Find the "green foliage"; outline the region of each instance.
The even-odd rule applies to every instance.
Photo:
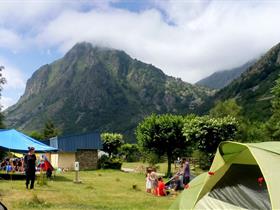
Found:
[[[168,114],[162,115],[158,115],[152,114],[152,115],[144,119],[138,126],[136,130],[136,136],[139,146],[143,149],[149,152],[153,152],[160,156],[167,155],[168,160],[168,164],[167,175],[170,175],[171,170],[171,166],[172,156],[175,150],[179,148],[185,149],[188,145],[182,132],[183,124],[184,121],[182,116]]]
[[[5,112],[7,125],[29,131],[42,129],[47,118],[51,118],[63,133],[72,133],[89,132],[97,130],[123,133],[127,142],[135,142],[135,129],[140,121],[146,116],[152,113],[171,113],[182,114],[193,111],[196,106],[202,103],[205,98],[212,92],[209,89],[195,86],[178,79],[165,75],[160,69],[132,58],[123,51],[94,47],[89,43],[79,43],[74,46],[64,57],[48,65],[44,65],[34,73],[27,84],[26,91],[17,104]]]
[[[122,134],[114,133],[102,133],[101,136],[101,138],[103,142],[103,151],[107,152],[109,155],[109,157],[112,157],[112,155],[117,155],[118,153],[119,148],[124,144],[123,136]]]
[[[161,163],[162,163],[166,160],[164,160],[164,156],[160,156],[154,152],[145,150],[146,149],[142,148],[141,153],[141,159],[144,164],[146,162],[150,165],[148,166],[156,167],[156,164]]]
[[[20,202],[21,206],[25,206],[29,208],[30,210],[30,208],[39,209],[47,209],[53,206],[52,205],[52,204],[48,202],[43,199],[39,198],[37,194],[35,193],[33,193],[32,198],[24,201]]]
[[[211,161],[208,161],[212,158],[210,154],[203,152],[197,149],[195,150],[194,150],[191,156],[193,158],[199,161],[198,163],[199,165],[198,167],[203,170],[208,170],[212,163]],[[195,165],[194,167],[196,167]]]
[[[0,150],[0,161],[1,161],[6,157],[8,156],[8,153],[4,151]]]
[[[46,174],[43,170],[41,170],[39,175],[37,179],[37,181],[38,185],[43,186],[43,185],[47,185],[48,184]]]
[[[268,133],[266,129],[266,125],[265,123],[257,122],[251,122],[248,120],[246,120],[242,122],[241,123],[239,126],[239,131],[236,137],[236,140],[242,142],[259,142],[268,141],[270,140],[269,137]]]
[[[33,131],[27,135],[29,135],[29,136],[37,140],[44,140],[44,135],[41,133],[37,131]]]
[[[280,78],[276,80],[276,82],[275,86],[271,89],[271,93],[272,93],[274,97],[273,98],[271,101],[272,107],[272,115],[268,121],[266,127],[266,128],[271,139],[279,141],[280,139]]]
[[[121,146],[119,150],[119,154],[125,158],[123,159],[127,162],[134,162],[139,161],[140,157],[140,150],[138,145],[136,144],[130,144],[126,143]]]
[[[102,155],[98,161],[98,168],[105,169],[116,169],[120,170],[122,165],[122,161],[118,158],[114,158],[106,156],[107,155]]]
[[[216,93],[212,98],[207,101],[201,109],[199,113],[205,113],[211,109],[214,105],[216,101],[221,100],[223,101],[232,98],[236,98],[240,106],[242,106],[242,115],[251,121],[256,121],[263,122],[269,119],[272,114],[271,111],[271,105],[270,100],[272,96],[271,93],[271,89],[274,85],[279,76],[280,70],[279,60],[280,44],[278,44],[270,50],[263,56],[253,65],[244,72],[240,77],[236,79],[227,86]]]
[[[49,139],[58,135],[59,131],[58,132],[58,128],[55,127],[54,123],[50,120],[48,120],[45,124],[43,131],[43,135],[44,139]]]
[[[185,123],[183,129],[184,136],[186,137],[187,141],[197,144],[199,150],[200,150],[211,155],[213,155],[221,141],[233,140],[236,134],[238,126],[238,123],[235,118],[229,116],[221,118],[212,118],[208,116],[198,117],[191,116],[186,118]]]
[[[235,99],[228,99],[230,100],[222,101],[218,101],[215,106],[211,109],[209,114],[211,118],[212,117],[219,118],[223,117],[230,116],[237,118],[239,118],[241,113],[241,107],[238,105],[237,104]]]

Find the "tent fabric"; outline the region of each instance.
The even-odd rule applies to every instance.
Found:
[[[26,152],[28,151],[28,147],[34,147],[36,152],[56,151],[57,151],[57,149],[53,147],[48,146],[24,134],[13,129],[9,129],[11,130],[0,130],[0,148],[3,150],[17,152]]]
[[[226,210],[248,210],[248,209],[236,206],[229,203],[225,202],[222,201],[209,196],[209,194],[206,194],[195,206],[195,210],[213,209]]]
[[[250,205],[231,204],[229,201],[222,201],[221,198],[212,198],[210,192],[216,189],[220,180],[226,175],[227,171],[231,170],[231,166],[235,164],[243,164],[246,169],[243,169],[245,174],[250,175],[246,173],[251,166],[258,166],[260,174],[257,175],[262,175],[265,181],[267,194],[266,196],[266,200],[270,204],[255,204],[259,207],[256,209],[265,209],[260,205],[267,205],[267,209],[280,209],[280,200],[278,196],[280,192],[280,183],[278,180],[280,176],[280,142],[273,142],[251,143],[246,144],[235,142],[230,142],[226,141],[221,143],[218,148],[213,162],[209,171],[210,172],[198,177],[199,179],[199,185],[196,184],[194,188],[192,183],[197,183],[196,178],[190,182],[189,188],[184,190],[181,196],[174,203],[169,209],[178,209],[182,210],[195,209],[198,203],[203,203],[203,200],[207,200],[216,201],[212,199],[220,200],[219,204],[224,203],[236,206],[237,207],[250,209]],[[241,183],[241,187],[240,190],[244,192],[246,196],[256,190],[251,186],[245,190],[245,185]],[[213,204],[212,208],[206,208],[209,209],[217,209]],[[250,176],[253,181],[255,177]],[[220,191],[224,193],[226,191]],[[251,205],[254,205],[251,201]]]
[[[226,173],[219,181],[211,191],[210,190],[209,196],[215,198],[219,200],[239,207],[250,209],[271,209],[271,206],[266,184],[264,181],[260,186],[257,180],[263,176],[258,165],[232,164]]]

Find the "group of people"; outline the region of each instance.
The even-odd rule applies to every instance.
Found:
[[[23,168],[24,163],[23,158],[6,158],[1,162],[0,167],[0,169],[6,171],[7,173],[12,172],[23,172],[24,170],[24,166]]]
[[[166,196],[167,194],[166,190],[165,189],[165,185],[163,181],[162,177],[158,177],[156,173],[156,172],[151,169],[147,169],[146,180],[146,190],[148,193],[152,193],[157,196]]]
[[[171,178],[167,184],[167,187],[170,189],[174,189],[175,191],[182,190],[187,186],[190,180],[190,168],[189,161],[185,158],[183,158],[180,162],[180,166],[178,172]]]
[[[180,162],[180,166],[178,172],[165,184],[163,181],[162,177],[158,177],[156,173],[156,172],[151,169],[147,169],[146,180],[146,190],[148,193],[152,193],[157,196],[166,196],[168,193],[167,189],[168,190],[172,190],[176,191],[183,190],[188,184],[190,180],[190,171],[189,160],[188,162],[186,158],[183,158]]]
[[[6,158],[2,161],[0,166],[2,171],[3,170],[8,173],[12,173],[16,172],[25,173],[26,177],[26,186],[27,190],[28,188],[32,189],[34,188],[34,184],[36,171],[42,171],[46,172],[46,177],[49,178],[52,176],[52,172],[54,169],[51,164],[45,156],[44,155],[38,163],[37,160],[35,153],[35,148],[33,147],[28,147],[28,153],[23,157],[25,158]]]

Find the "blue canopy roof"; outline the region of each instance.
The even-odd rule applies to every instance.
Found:
[[[24,134],[13,129],[9,129],[11,130],[0,130],[0,148],[6,150],[18,152],[26,152],[28,151],[28,147],[34,147],[36,152],[56,151],[57,151],[57,148],[51,147],[40,142]]]

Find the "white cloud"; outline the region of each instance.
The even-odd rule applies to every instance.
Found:
[[[23,43],[21,39],[18,34],[10,30],[2,28],[0,28],[0,47],[3,48],[8,48],[14,51],[21,48]]]
[[[160,1],[157,6],[166,13],[164,18],[158,9],[151,9],[137,13],[112,8],[105,10],[94,10],[84,13],[77,11],[66,11],[48,24],[37,37],[37,42],[43,45],[58,46],[65,52],[78,41],[90,41],[95,44],[121,49],[125,50],[134,57],[162,68],[167,74],[180,77],[189,82],[193,82],[217,70],[238,66],[253,58],[257,57],[275,44],[280,41],[280,29],[277,24],[280,19],[280,2],[266,2],[268,3],[245,1],[215,1],[208,3],[204,1],[198,2],[168,1]],[[174,24],[167,24],[168,20]]]
[[[4,70],[2,72],[3,76],[6,78],[7,82],[4,86],[5,89],[10,90],[21,90],[25,88],[25,84],[26,80],[24,76],[22,71],[5,60],[0,58],[0,64],[4,66]]]
[[[15,102],[15,99],[8,97],[2,96],[1,99],[1,111],[4,110],[10,106],[14,104],[15,104],[16,100]]]
[[[12,65],[6,60],[2,58],[0,58],[0,63],[2,67],[2,65],[5,67],[2,72],[4,78],[5,77],[7,81],[7,83],[3,85],[3,90],[1,94],[2,95],[0,104],[2,105],[4,109],[13,104],[16,103],[20,96],[23,94],[26,82],[26,79],[22,71],[16,67]]]
[[[154,7],[140,12],[133,12],[110,7],[110,1],[69,1],[66,5],[64,1],[34,1],[30,0],[18,5],[11,3],[1,4],[0,11],[0,26],[8,26],[7,41],[0,41],[0,46],[6,46],[21,42],[26,43],[24,48],[39,47],[45,50],[57,48],[64,52],[70,49],[77,41],[89,41],[95,44],[124,50],[132,56],[163,69],[166,74],[179,77],[188,82],[194,82],[220,69],[232,68],[260,55],[280,41],[280,30],[278,26],[280,18],[280,1],[163,1],[154,1]],[[10,15],[12,11],[16,15]]]

